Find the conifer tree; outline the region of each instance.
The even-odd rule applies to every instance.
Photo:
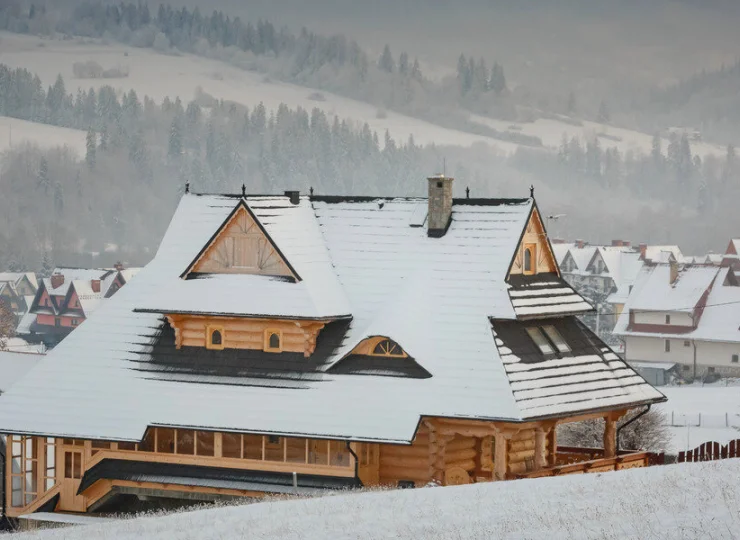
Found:
[[[95,168],[96,162],[97,137],[95,131],[91,128],[87,131],[86,142],[86,156],[85,160],[89,169],[91,170]]]
[[[386,44],[384,48],[383,52],[379,60],[379,68],[384,71],[390,73],[395,72],[395,63],[391,52],[388,44]]]

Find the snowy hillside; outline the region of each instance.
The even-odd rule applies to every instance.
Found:
[[[57,146],[67,146],[80,156],[84,156],[85,149],[86,133],[79,130],[48,125],[0,116],[0,153],[11,148],[16,148],[26,143],[35,144],[43,148],[49,148]]]
[[[292,108],[300,106],[309,110],[317,106],[332,115],[368,123],[372,129],[382,135],[387,128],[397,141],[406,141],[412,133],[417,144],[428,144],[468,146],[478,142],[488,143],[505,152],[516,150],[517,145],[488,137],[446,128],[421,120],[388,111],[378,117],[378,107],[327,92],[271,80],[260,73],[240,69],[222,62],[188,54],[170,55],[119,44],[106,45],[99,42],[75,40],[57,40],[0,32],[0,62],[14,68],[24,68],[39,75],[44,85],[52,85],[59,74],[64,77],[68,93],[109,85],[121,91],[135,90],[141,99],[145,94],[158,101],[179,96],[185,102],[192,100],[198,88],[213,97],[243,104],[252,107],[262,102],[268,110],[275,110],[282,102]],[[94,60],[106,69],[117,67],[129,71],[128,77],[84,79],[74,78],[73,63]]]
[[[734,538],[740,527],[740,485],[736,480],[740,474],[740,459],[720,462],[666,466],[618,472],[456,487],[407,490],[324,497],[317,499],[275,502],[214,509],[98,525],[81,528],[51,530],[19,537],[45,539],[80,538],[153,539],[298,538],[422,538],[426,539],[479,538],[617,539],[626,538]]]

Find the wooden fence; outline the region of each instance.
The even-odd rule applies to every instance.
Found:
[[[524,473],[511,475],[512,478],[536,478],[550,476],[559,476],[563,475],[604,472],[640,467],[645,467],[664,464],[664,454],[648,452],[621,451],[618,456],[610,458],[597,457],[592,454],[599,452],[595,449],[581,449],[581,455],[591,458],[586,461],[571,462]],[[568,454],[575,455],[575,448],[569,448]],[[562,447],[558,447],[559,453]]]
[[[727,445],[721,445],[717,442],[712,441],[704,443],[692,450],[679,452],[677,462],[701,462],[740,457],[740,438],[729,442]]]

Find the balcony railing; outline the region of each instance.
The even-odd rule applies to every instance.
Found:
[[[651,452],[630,451],[626,450],[620,451],[616,457],[604,457],[604,450],[592,448],[558,447],[554,466],[548,467],[533,471],[513,475],[513,478],[534,478],[572,474],[579,474],[593,472],[604,472],[656,465],[664,463],[664,455]]]

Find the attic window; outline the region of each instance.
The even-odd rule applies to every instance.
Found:
[[[224,328],[220,326],[207,326],[207,337],[206,346],[208,349],[219,350],[224,350],[224,345],[225,339]]]
[[[374,348],[371,355],[376,356],[380,356],[397,357],[402,358],[407,356],[401,347],[395,342],[389,339],[384,339],[379,342]]]
[[[523,271],[525,275],[532,275],[536,273],[536,262],[535,258],[536,252],[536,244],[526,244],[523,255]]]
[[[572,350],[555,327],[551,325],[547,325],[542,327],[542,329],[551,342],[552,342],[560,353],[568,353]]]
[[[269,329],[265,330],[264,343],[264,350],[267,352],[282,352],[282,332],[279,330]]]
[[[543,333],[541,328],[537,327],[527,327],[526,330],[530,337],[538,347],[543,354],[547,355],[551,355],[555,353],[555,349],[550,342]]]

